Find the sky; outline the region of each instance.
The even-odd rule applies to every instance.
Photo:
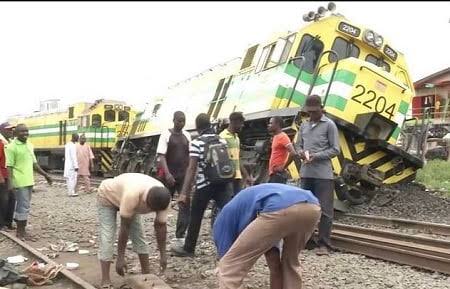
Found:
[[[250,45],[266,40],[274,33],[287,30],[296,31],[304,25],[302,15],[321,6],[327,6],[327,1],[307,2],[235,2],[0,2],[0,122],[15,114],[27,114],[39,109],[40,100],[59,98],[64,106],[77,101],[93,101],[100,98],[124,100],[142,109],[144,104],[152,97],[164,94],[164,90],[170,85],[201,72],[212,66],[243,55]],[[372,29],[386,38],[394,48],[404,53],[414,81],[450,66],[450,2],[336,2],[336,11],[356,23]]]

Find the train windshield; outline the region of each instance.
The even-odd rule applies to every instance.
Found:
[[[314,37],[308,34],[304,34],[302,38],[301,42],[297,50],[295,57],[301,56],[305,56],[305,61],[303,65],[303,70],[309,73],[313,73],[316,66],[319,60],[320,54],[322,53],[324,46],[323,42],[316,37]],[[294,61],[294,64],[298,67],[300,66],[300,62]]]

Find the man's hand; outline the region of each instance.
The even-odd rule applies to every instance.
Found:
[[[53,181],[51,177],[48,175],[46,175],[45,178],[48,184],[51,185],[52,185]]]
[[[253,186],[255,179],[250,176],[248,176],[245,178],[245,182],[246,186]]]
[[[285,170],[284,166],[275,166],[273,169],[274,172],[283,172]]]
[[[299,156],[301,160],[306,160],[306,156],[304,150],[300,150],[298,153]]]
[[[181,204],[186,205],[188,200],[188,198],[185,192],[181,192],[177,200],[178,203]]]
[[[175,184],[175,180],[173,176],[170,172],[168,172],[165,174],[165,178],[167,183],[170,187],[173,187]]]
[[[125,272],[127,272],[127,266],[124,258],[123,257],[121,258],[117,258],[116,263],[116,271],[120,276],[124,276]]]
[[[167,265],[167,255],[165,254],[161,256],[160,257],[160,273],[164,273],[166,269]]]

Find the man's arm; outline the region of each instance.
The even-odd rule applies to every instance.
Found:
[[[71,160],[71,163],[75,171],[78,171],[78,163],[76,151],[76,145],[74,144],[70,147],[69,152]]]
[[[41,168],[37,162],[36,162],[34,163],[33,164],[33,169],[45,178],[49,184],[53,184],[51,183],[53,182],[50,176]]]
[[[286,147],[289,153],[289,155],[284,167],[284,169],[287,169],[294,159],[299,158],[299,155],[295,149],[294,145],[291,143],[289,143]]]
[[[168,183],[169,186],[173,186],[175,184],[175,180],[172,174],[170,173],[165,156],[165,154],[158,154],[160,163],[164,171],[164,177]]]
[[[334,123],[330,122],[328,126],[327,133],[329,143],[329,147],[326,149],[320,152],[314,153],[311,158],[311,159],[322,160],[326,159],[330,159],[338,155],[340,151],[340,149],[338,137],[338,131],[336,126]]]
[[[95,157],[90,146],[88,147],[89,149],[89,154],[90,158],[89,156],[90,164],[90,170],[93,170],[94,168],[94,161]]]
[[[157,243],[160,254],[160,261],[161,271],[165,271],[167,264],[166,246],[167,230],[167,226],[165,222],[162,222],[158,221],[158,218],[155,218],[154,226]]]
[[[175,180],[171,173],[170,173],[165,155],[167,153],[168,141],[168,140],[170,136],[167,135],[167,132],[163,132],[163,133],[160,137],[157,148],[157,155],[159,156],[159,160],[160,164],[161,165],[164,172],[164,177],[168,183],[169,186],[173,186],[175,184]]]
[[[12,181],[13,177],[13,168],[9,166],[7,167],[8,171],[8,174],[9,176],[7,180],[7,187],[8,191],[12,191],[13,189]]]
[[[125,257],[125,252],[129,234],[130,229],[132,220],[132,218],[127,218],[121,217],[120,227],[118,241],[118,251],[116,265],[116,271],[119,275],[124,276],[124,272],[126,268]]]

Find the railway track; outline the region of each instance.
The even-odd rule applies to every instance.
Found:
[[[450,241],[422,237],[399,233],[383,230],[379,230],[336,223],[334,223],[331,239],[333,244],[336,248],[341,250],[365,255],[374,258],[381,259],[424,269],[450,274]]]
[[[41,263],[53,265],[59,265],[43,254],[14,236],[4,231],[0,231],[0,256],[5,259],[9,256],[21,255],[27,258],[29,260],[20,267],[27,266],[33,261],[38,261]],[[45,285],[44,288],[49,289],[69,288],[78,289],[94,289],[96,288],[65,268],[63,268],[53,280],[51,285]],[[22,270],[25,268],[19,268]]]
[[[386,226],[393,227],[399,227],[397,228],[416,230],[428,234],[432,234],[446,236],[450,236],[450,225],[434,223],[417,221],[397,218],[389,218],[380,216],[368,215],[352,214],[346,213],[341,215],[343,216],[362,221],[366,224]]]
[[[66,180],[62,175],[58,174],[51,174],[52,180],[57,183],[66,183]],[[107,178],[91,178],[91,186],[94,187],[98,187],[102,181],[106,179]],[[79,182],[82,186],[83,184],[83,180],[79,180]],[[41,180],[44,181],[44,179]]]

